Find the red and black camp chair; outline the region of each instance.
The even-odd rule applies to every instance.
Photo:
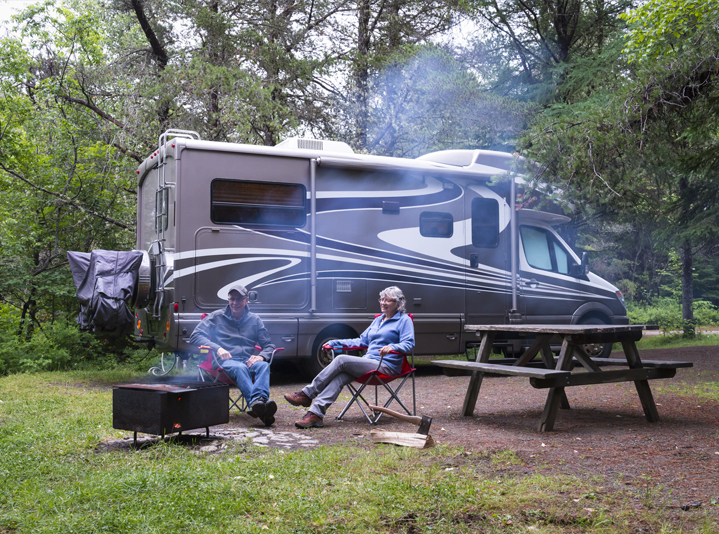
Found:
[[[240,412],[244,412],[248,407],[248,403],[235,383],[222,366],[222,361],[217,358],[214,350],[208,346],[203,345],[198,347],[200,354],[205,357],[198,365],[198,380],[202,381],[219,382],[225,383],[237,389],[237,397],[233,399],[233,394],[230,389],[230,409],[237,407]],[[275,354],[285,348],[281,347],[275,349],[272,354],[268,363],[271,364]],[[261,347],[255,346],[256,350],[260,351]]]
[[[381,385],[389,393],[389,397],[382,407],[387,408],[396,401],[408,415],[416,415],[416,396],[415,381],[414,350],[410,354],[411,363],[407,354],[403,355],[402,367],[400,373],[396,375],[387,375],[378,371],[383,359],[381,357],[376,370],[371,371],[357,378],[351,383],[346,386],[353,396],[335,419],[341,419],[353,404],[357,404],[370,424],[376,424],[382,416],[382,412],[376,415],[369,407],[369,403],[362,394],[367,386],[375,386],[375,400],[374,405],[378,406],[378,390]],[[411,379],[412,392],[412,411],[410,411],[400,398],[399,394],[406,382]],[[351,351],[366,350],[367,347],[343,347],[341,351]],[[324,345],[322,349],[330,351],[331,357],[334,358],[335,349],[328,345]],[[399,382],[394,388],[392,383],[398,380]],[[412,314],[407,315],[413,320]],[[393,354],[402,354],[397,352]]]

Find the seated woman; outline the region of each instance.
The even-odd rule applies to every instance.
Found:
[[[379,371],[388,375],[400,374],[404,353],[410,352],[414,346],[414,331],[412,319],[406,314],[404,294],[394,285],[383,290],[380,294],[380,306],[382,312],[358,338],[331,341],[333,347],[346,347],[367,346],[367,352],[363,357],[346,355],[337,356],[330,364],[316,376],[312,383],[298,392],[284,395],[285,399],[291,404],[297,406],[309,407],[309,410],[301,420],[295,422],[295,426],[299,428],[323,427],[323,418],[327,409],[336,399],[345,385],[368,372],[377,370],[380,359]]]

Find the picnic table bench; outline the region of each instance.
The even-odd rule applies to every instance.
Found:
[[[691,362],[675,361],[641,361],[636,345],[645,327],[641,325],[466,325],[465,330],[474,332],[482,338],[474,361],[436,360],[431,363],[447,369],[472,372],[461,413],[468,417],[473,414],[484,375],[524,376],[528,378],[531,386],[535,388],[547,388],[549,392],[538,428],[539,432],[552,431],[559,407],[570,409],[565,391],[565,387],[634,381],[646,418],[651,423],[659,420],[658,412],[649,385],[649,380],[675,377],[677,368],[693,367]],[[517,359],[505,358],[489,362],[494,338],[496,334],[535,338],[529,348]],[[606,343],[622,343],[625,359],[613,359],[591,358],[581,349],[581,344]],[[549,342],[557,336],[562,339],[561,349],[556,361]],[[623,369],[603,370],[609,366],[623,366]],[[578,365],[583,372],[573,372]],[[535,360],[538,355],[542,360]]]

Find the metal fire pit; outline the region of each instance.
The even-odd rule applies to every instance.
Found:
[[[204,427],[209,438],[209,426],[229,423],[229,386],[225,384],[198,382],[185,382],[166,384],[127,384],[113,388],[113,428],[133,431],[136,446],[138,432],[164,436],[168,434]]]

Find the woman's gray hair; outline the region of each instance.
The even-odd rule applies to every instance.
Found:
[[[406,314],[406,306],[405,308],[406,301],[405,297],[403,293],[397,286],[391,286],[386,288],[380,292],[380,298],[389,298],[394,300],[398,305],[398,311]]]

